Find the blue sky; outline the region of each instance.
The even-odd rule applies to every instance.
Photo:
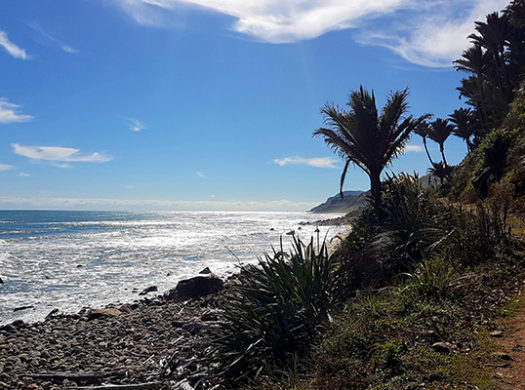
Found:
[[[0,181],[0,208],[105,209],[186,209],[305,210],[337,192],[342,163],[312,132],[323,124],[319,109],[326,101],[344,105],[351,90],[364,86],[375,91],[380,106],[389,91],[409,87],[411,114],[431,113],[441,118],[462,105],[455,89],[463,75],[452,68],[452,62],[468,45],[467,35],[473,31],[473,23],[491,11],[503,9],[508,2],[496,0],[294,0],[57,0],[51,1],[21,0],[0,2]],[[429,165],[418,137],[414,136],[405,155],[395,161],[391,169],[425,173]],[[467,152],[463,142],[451,137],[445,146],[448,161],[457,164]],[[353,167],[347,175],[346,189],[368,189],[368,177]],[[431,152],[438,158],[438,146],[430,143]]]

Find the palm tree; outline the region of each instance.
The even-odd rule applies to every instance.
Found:
[[[431,175],[436,177],[440,179],[441,186],[442,185],[443,185],[445,180],[449,179],[452,172],[453,168],[447,165],[440,161],[441,162],[435,163],[433,163],[432,166],[428,171]]]
[[[458,88],[460,96],[464,96],[469,100],[466,102],[476,108],[483,128],[487,121],[487,114],[485,94],[485,87],[484,87],[486,75],[490,66],[490,58],[485,50],[479,44],[475,44],[463,52],[462,58],[454,61],[455,68],[459,71],[465,71],[474,75],[462,81],[462,86]]]
[[[444,144],[446,140],[451,134],[454,127],[445,119],[438,118],[434,121],[430,123],[430,131],[427,137],[439,144],[441,153],[445,166],[448,166],[444,153]]]
[[[490,13],[486,18],[486,22],[475,22],[477,34],[471,34],[469,37],[473,43],[486,49],[488,55],[491,56],[494,64],[492,76],[496,84],[507,98],[512,99],[512,93],[508,72],[505,61],[505,48],[510,30],[510,26],[508,19],[505,15],[500,16],[498,12]]]
[[[414,129],[414,133],[415,133],[421,137],[422,137],[423,142],[426,153],[431,165],[433,165],[434,164],[428,149],[427,144],[427,137],[429,136],[431,129],[430,131],[430,126],[427,121],[423,121]]]
[[[332,104],[326,104],[321,111],[329,128],[321,128],[313,132],[314,136],[323,136],[326,143],[346,161],[340,180],[340,193],[342,198],[342,189],[348,168],[351,162],[362,169],[369,177],[372,197],[376,214],[380,218],[383,214],[381,210],[382,200],[380,176],[384,168],[395,158],[402,153],[405,145],[413,130],[429,116],[425,115],[415,119],[411,116],[404,117],[408,109],[407,99],[408,95],[408,89],[391,93],[379,116],[374,94],[370,93],[361,86],[359,91],[355,91],[350,94],[349,103],[350,111],[344,111]]]
[[[471,138],[474,134],[474,126],[473,115],[472,110],[463,108],[454,110],[453,114],[449,115],[449,120],[455,125],[453,131],[452,131],[454,135],[462,139],[466,142],[469,153],[473,148],[473,144]]]

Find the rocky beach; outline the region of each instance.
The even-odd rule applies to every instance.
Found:
[[[196,363],[218,328],[217,308],[233,291],[233,286],[239,282],[234,275],[225,282],[204,270],[205,273],[180,284],[165,295],[142,299],[131,304],[95,310],[87,309],[73,315],[59,315],[51,313],[44,322],[29,324],[18,321],[0,328],[0,389],[20,389],[45,390],[70,388],[117,389],[171,389],[190,390],[197,382],[205,377],[207,368]]]

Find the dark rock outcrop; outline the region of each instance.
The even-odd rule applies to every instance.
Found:
[[[180,281],[175,288],[169,291],[165,295],[165,299],[184,298],[195,298],[199,297],[220,291],[223,288],[224,284],[222,280],[213,274],[208,274],[206,275],[201,275],[193,277],[189,279]]]

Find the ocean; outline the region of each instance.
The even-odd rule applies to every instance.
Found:
[[[256,263],[258,258],[278,245],[282,235],[285,247],[290,247],[292,238],[285,233],[293,230],[305,241],[314,235],[315,225],[299,226],[300,222],[331,218],[335,216],[296,212],[156,212],[146,213],[126,212],[58,211],[0,211],[0,277],[4,282],[0,287],[0,325],[19,319],[29,322],[42,321],[48,313],[55,308],[64,313],[74,313],[85,307],[101,307],[115,303],[128,303],[141,298],[138,293],[150,286],[157,286],[159,294],[175,287],[179,280],[194,275],[207,266],[222,278],[235,272],[239,263]],[[343,231],[346,227],[320,227],[321,240],[326,233],[330,237]],[[14,310],[25,306],[32,306],[23,310]]]

